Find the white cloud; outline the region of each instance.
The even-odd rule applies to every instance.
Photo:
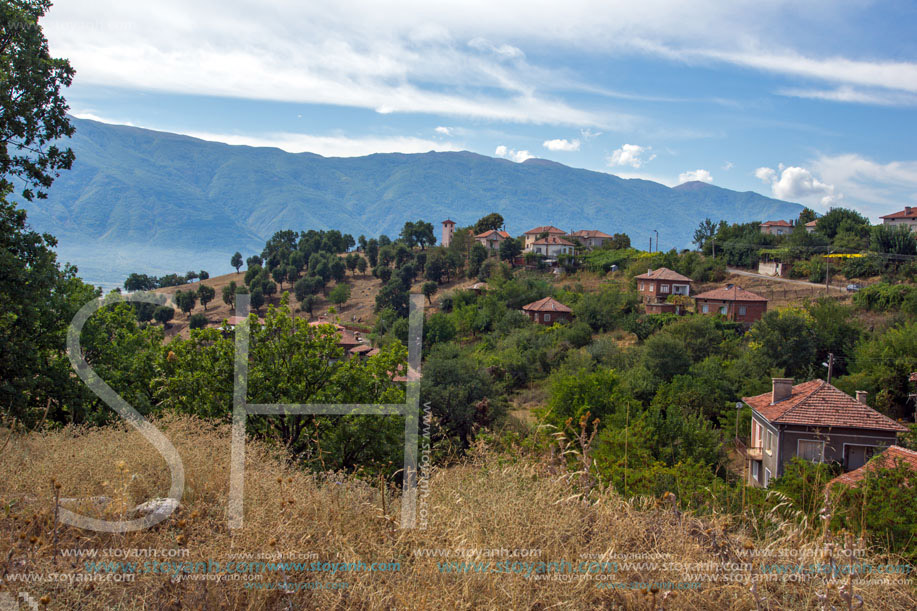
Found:
[[[275,147],[292,153],[309,152],[329,157],[350,157],[368,155],[374,153],[421,153],[431,151],[454,151],[460,148],[451,143],[429,140],[413,137],[368,137],[354,138],[343,136],[333,136],[283,132],[255,136],[249,135],[186,131],[180,133],[205,140],[235,145],[244,145],[256,147]]]
[[[708,170],[700,169],[691,171],[687,171],[680,174],[678,179],[679,183],[691,182],[692,181],[698,181],[708,183],[713,183],[713,178],[711,174]]]
[[[437,126],[434,131],[439,134],[443,135],[448,136],[452,135],[452,131],[449,127],[441,126]]]
[[[627,166],[635,168],[640,168],[646,163],[655,159],[656,155],[652,154],[644,160],[643,155],[651,150],[651,147],[631,144],[626,144],[612,152],[614,153],[606,159],[609,166]]]
[[[843,194],[838,193],[834,185],[823,182],[816,177],[807,169],[796,166],[785,167],[781,164],[777,170],[765,167],[758,168],[755,172],[755,176],[764,182],[770,184],[773,195],[779,199],[808,201],[817,200],[822,207],[830,206],[843,198]]]
[[[564,139],[553,139],[544,141],[543,146],[552,151],[562,151],[567,152],[578,151],[580,148],[580,141],[577,139],[568,140]]]
[[[820,156],[811,162],[812,167],[824,180],[833,184],[844,194],[845,200],[855,202],[862,211],[875,219],[879,216],[900,210],[905,205],[913,205],[917,200],[917,161],[893,161],[886,163],[880,163],[857,154],[843,154],[834,156]]]
[[[504,145],[497,145],[495,152],[495,156],[505,158],[520,163],[526,160],[535,157],[526,150],[518,150],[510,149]]]
[[[859,89],[844,85],[833,89],[812,89],[790,88],[778,90],[778,94],[786,96],[839,102],[868,104],[882,106],[912,106],[917,105],[917,94],[884,90],[885,89]]]
[[[723,170],[728,171],[735,167],[734,163],[730,161],[726,161],[722,167]]]
[[[603,133],[599,131],[594,131],[588,128],[582,128],[580,132],[582,139],[587,142],[598,137]]]
[[[92,112],[70,112],[71,115],[79,119],[85,119],[105,123],[119,125],[135,126],[135,123],[125,120],[118,120],[100,116]]]

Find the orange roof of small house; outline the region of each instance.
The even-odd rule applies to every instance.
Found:
[[[568,241],[558,237],[554,236],[548,236],[550,237],[543,238],[536,240],[531,244],[536,245],[543,245],[568,246],[574,246],[574,244]]]
[[[320,320],[310,321],[308,326],[331,325],[342,336],[338,343],[343,346],[356,346],[361,344],[361,342],[357,335],[357,333],[339,324],[320,318]]]
[[[552,312],[573,313],[570,308],[551,297],[546,297],[542,299],[523,306],[522,309],[527,311],[546,312]]]
[[[363,354],[368,353],[374,349],[370,346],[365,344],[360,344],[348,350],[352,353],[359,354]]]
[[[646,273],[634,277],[638,279],[663,280],[686,282],[693,282],[691,279],[665,267],[661,267],[655,270],[651,270]]]
[[[904,210],[891,214],[879,217],[882,219],[917,219],[917,207],[906,206]]]
[[[507,232],[500,230],[494,230],[492,229],[487,231],[480,234],[473,236],[476,238],[488,238],[496,235],[504,239],[512,237]]]
[[[771,226],[788,227],[792,227],[792,224],[784,220],[778,220],[776,221],[768,221],[761,223],[761,226]]]
[[[767,299],[735,285],[728,285],[725,287],[711,290],[694,296],[695,299],[702,300],[739,301],[748,302],[767,302]]]
[[[812,380],[792,387],[790,396],[775,403],[772,402],[772,391],[752,397],[744,397],[743,401],[771,423],[799,425],[817,427],[854,428],[901,432],[907,432],[907,428],[822,380]]]
[[[544,233],[552,234],[565,235],[566,233],[565,231],[556,227],[552,226],[540,226],[525,232],[525,235],[538,235]]]
[[[816,219],[806,223],[805,222],[805,226],[808,227],[816,227],[818,222],[818,219]]]
[[[869,472],[881,468],[893,468],[899,465],[903,465],[917,471],[917,452],[895,445],[891,445],[859,468],[843,474],[830,481],[828,487],[838,483],[854,486],[864,479]]]
[[[607,238],[611,239],[613,236],[603,232],[596,230],[579,230],[568,235],[572,237],[593,238]]]

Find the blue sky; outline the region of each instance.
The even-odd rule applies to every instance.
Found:
[[[75,116],[181,133],[231,143],[271,146],[332,156],[464,149],[520,161],[532,156],[621,176],[647,178],[671,185],[694,179],[807,204],[821,212],[838,205],[857,208],[874,219],[917,202],[917,114],[917,4],[904,2],[836,1],[566,1],[359,2],[215,1],[137,3],[102,0],[60,0],[43,22],[53,53],[70,59],[78,74],[67,96]]]

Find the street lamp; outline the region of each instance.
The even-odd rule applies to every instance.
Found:
[[[659,236],[658,232],[659,231],[654,229],[654,233],[656,234],[656,247],[654,252],[657,251],[658,251],[658,240]]]

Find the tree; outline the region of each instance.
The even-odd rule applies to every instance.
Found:
[[[317,300],[314,295],[307,295],[300,303],[300,310],[307,313],[311,315]]]
[[[428,303],[432,303],[431,299],[438,289],[438,284],[433,281],[426,281],[422,286],[422,291],[423,295],[428,299]]]
[[[608,248],[614,250],[626,249],[631,247],[631,241],[629,236],[625,233],[614,233],[608,243]]]
[[[331,275],[337,283],[342,282],[346,276],[346,263],[339,257],[334,257],[330,267]]]
[[[142,291],[149,291],[158,288],[159,284],[157,278],[143,274],[131,273],[124,282],[124,289],[129,292]]]
[[[231,281],[230,283],[222,288],[222,299],[227,306],[233,307],[237,288],[235,281]]]
[[[826,214],[819,218],[816,227],[816,232],[822,234],[830,240],[833,240],[845,222],[848,229],[859,226],[869,227],[870,223],[867,218],[855,210],[844,208],[832,208]]]
[[[469,261],[467,273],[468,277],[471,278],[477,277],[483,263],[488,257],[488,253],[486,248],[477,241],[471,248],[469,256]]]
[[[375,305],[376,312],[379,312],[386,308],[390,308],[395,311],[399,317],[407,317],[409,310],[409,298],[408,293],[397,279],[392,278],[385,284],[376,296]]]
[[[166,328],[168,328],[168,323],[174,318],[174,309],[166,306],[159,306],[154,310],[153,318],[160,323]]]
[[[522,247],[517,239],[507,239],[500,243],[499,253],[500,259],[506,261],[510,262],[510,264],[514,266],[514,260],[522,251]]]
[[[210,273],[205,270],[201,270],[198,275],[199,279],[201,280],[205,280],[209,279],[210,275],[208,274]]]
[[[259,255],[254,255],[246,258],[246,265],[248,269],[252,268],[252,267],[257,265],[259,267],[263,265],[263,260]]]
[[[703,249],[709,239],[710,240],[716,236],[717,226],[710,218],[705,218],[694,231],[693,238],[693,243],[696,244],[699,249]]]
[[[814,364],[818,346],[811,318],[806,312],[797,309],[769,310],[749,331],[749,337],[763,357],[767,358],[776,367],[784,369],[788,376],[800,377]]]
[[[261,289],[264,295],[269,299],[278,292],[277,284],[270,280],[266,280],[262,285]]]
[[[186,314],[192,311],[196,304],[197,300],[195,292],[191,290],[186,291],[176,291],[174,297],[174,301],[181,311]]]
[[[357,266],[358,270],[362,276],[364,274],[367,268],[367,263],[366,259],[362,257],[358,257]]]
[[[255,310],[255,311],[260,313],[260,308],[264,305],[265,301],[264,293],[260,287],[252,289],[250,296],[250,304]]]
[[[345,259],[346,266],[349,271],[354,275],[358,264],[357,262],[360,257],[355,253],[349,253]]]
[[[328,297],[330,302],[336,305],[341,306],[349,300],[351,293],[351,288],[349,284],[341,283],[335,286],[330,292]]]
[[[816,213],[812,209],[805,207],[800,213],[797,220],[797,225],[801,225],[804,226],[808,223],[817,219]]]
[[[274,281],[278,283],[281,289],[282,289],[283,282],[286,278],[286,267],[282,266],[276,266],[271,272],[272,277]]]
[[[206,327],[208,323],[207,317],[201,313],[196,313],[191,316],[189,322],[189,329],[201,329]]]
[[[483,217],[476,222],[474,226],[474,233],[479,234],[491,230],[499,230],[504,224],[504,219],[499,213],[492,213]]]
[[[0,84],[0,192],[5,197],[13,188],[12,177],[22,182],[21,196],[28,201],[45,198],[47,190],[61,171],[71,167],[75,155],[70,148],[61,149],[56,142],[72,135],[74,131],[67,114],[69,108],[62,94],[62,89],[70,86],[75,71],[66,59],[52,58],[39,21],[51,6],[50,0],[20,0],[0,4]]]
[[[240,252],[236,251],[231,259],[231,265],[236,269],[237,275],[240,269],[243,264],[243,258]]]
[[[369,240],[368,240],[365,252],[369,262],[369,266],[376,267],[378,263],[379,241],[374,238]]]
[[[392,275],[392,269],[389,267],[380,265],[373,269],[373,275],[380,279],[384,283],[388,282]]]
[[[214,288],[205,284],[201,284],[198,289],[197,293],[198,297],[206,312],[208,302],[209,303],[214,299],[216,292]]]
[[[904,225],[883,225],[872,226],[870,246],[872,250],[881,253],[895,255],[914,256],[917,252],[917,240],[914,236],[909,227]],[[820,219],[819,227],[822,221]]]

